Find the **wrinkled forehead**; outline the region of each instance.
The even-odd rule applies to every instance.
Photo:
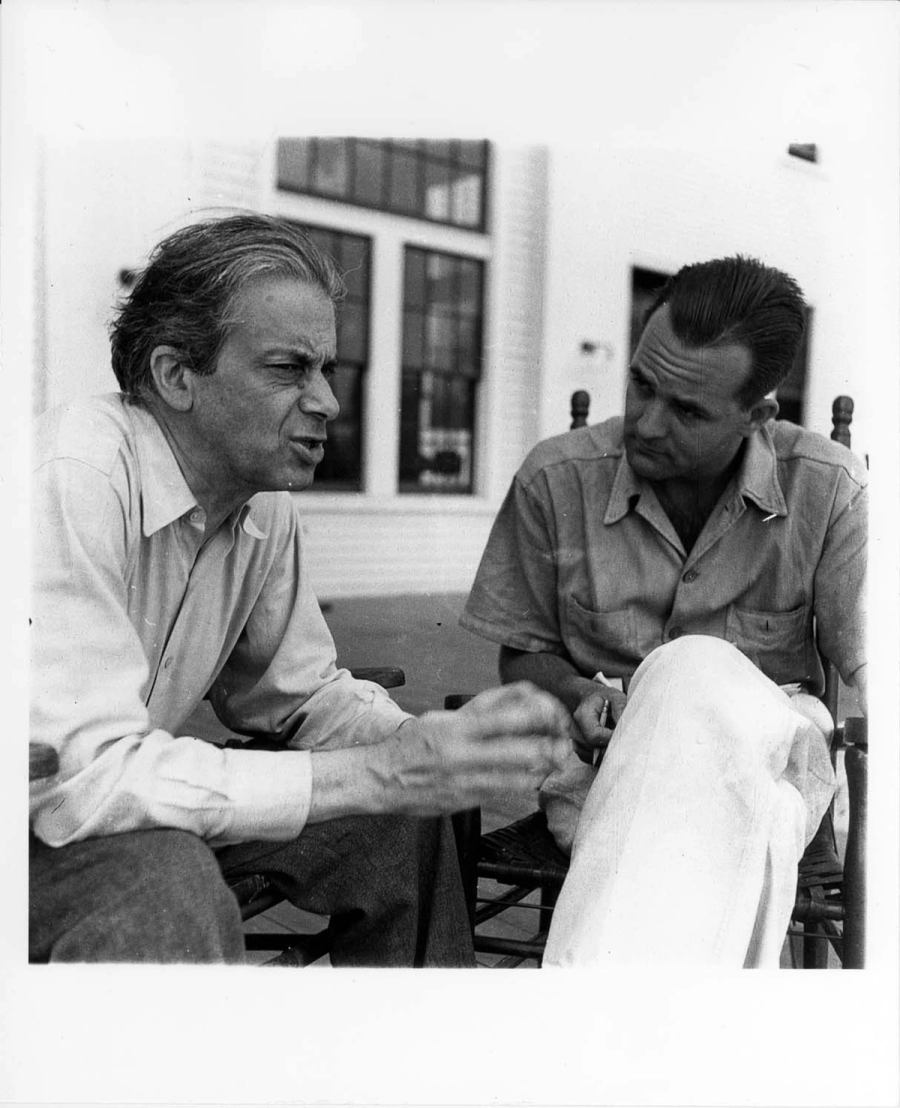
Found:
[[[232,297],[225,314],[224,324],[231,334],[239,334],[254,342],[279,342],[287,344],[332,348],[335,343],[335,315],[333,301],[317,284],[291,277],[279,276],[262,276],[246,281]]]
[[[722,342],[716,345],[699,347],[688,345],[676,335],[671,322],[669,305],[665,304],[653,314],[645,327],[632,363],[641,373],[649,375],[657,387],[697,399],[705,396],[717,399],[736,399],[737,393],[749,377],[752,367],[752,356],[745,345],[735,342]]]

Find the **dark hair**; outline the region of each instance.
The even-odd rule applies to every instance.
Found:
[[[776,387],[789,373],[801,341],[805,322],[805,305],[801,289],[790,276],[755,259],[739,255],[685,266],[660,289],[646,314],[645,324],[657,309],[668,303],[673,332],[686,345],[697,348],[736,344],[744,346],[751,354],[751,369],[747,379],[737,392],[736,399],[747,410]]]
[[[296,225],[274,217],[250,212],[200,221],[171,234],[155,247],[147,264],[119,309],[110,328],[113,368],[121,390],[129,400],[137,404],[156,391],[150,370],[150,356],[154,348],[163,344],[179,348],[192,371],[201,375],[212,373],[229,330],[229,314],[234,298],[249,280],[260,277],[287,276],[316,286],[336,305],[344,294],[344,285],[331,259],[314,246]]]

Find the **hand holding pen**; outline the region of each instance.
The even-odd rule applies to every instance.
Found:
[[[578,730],[574,743],[576,751],[580,759],[592,765],[596,764],[610,739],[627,701],[625,694],[603,680],[599,673],[573,714]]]

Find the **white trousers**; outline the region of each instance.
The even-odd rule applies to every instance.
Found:
[[[821,705],[810,696],[788,697],[729,642],[706,636],[687,636],[656,649],[640,666],[631,682],[628,702],[585,801],[575,833],[570,870],[558,900],[545,953],[544,966],[628,965],[777,966],[796,894],[797,864],[835,792]]]

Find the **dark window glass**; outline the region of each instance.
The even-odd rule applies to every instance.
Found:
[[[401,492],[472,492],[476,388],[481,371],[483,261],[408,246],[405,250],[404,292],[403,363],[401,398],[401,438],[399,456],[399,483]]]
[[[314,148],[313,173],[313,189],[320,194],[343,198],[348,194],[349,174],[349,144],[347,140],[339,139],[322,139],[316,141]]]
[[[367,237],[307,226],[303,229],[315,245],[330,255],[344,278],[347,293],[336,314],[337,349],[338,367],[331,384],[341,409],[337,418],[329,422],[325,457],[317,468],[313,488],[320,491],[358,491],[362,488],[363,377],[368,365],[369,352],[370,274],[371,242]]]
[[[414,214],[418,212],[418,170],[419,162],[416,156],[399,150],[393,150],[390,162],[390,175],[389,210],[406,214]]]
[[[386,161],[384,148],[380,143],[359,141],[356,145],[356,152],[352,198],[363,205],[379,208],[384,204],[385,165]]]
[[[478,230],[486,229],[486,181],[488,170],[488,143],[484,141],[363,139],[351,138],[279,139],[277,153],[277,184],[280,189],[321,196],[416,218]]]
[[[805,313],[805,325],[802,339],[789,374],[778,387],[776,395],[779,405],[779,412],[777,418],[803,425],[805,416],[810,337],[813,319],[813,310],[807,306]]]

